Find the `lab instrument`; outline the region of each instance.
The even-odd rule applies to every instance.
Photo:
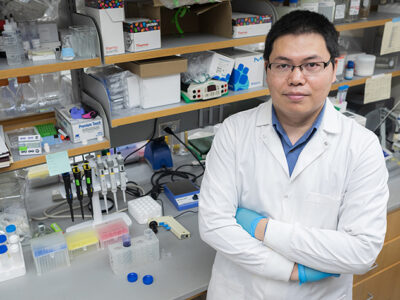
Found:
[[[331,276],[335,277],[339,277],[340,275],[341,274],[336,274],[323,272],[310,268],[300,264],[298,264],[298,269],[299,283],[300,285],[304,283],[318,281]]]
[[[70,176],[69,172],[65,172],[67,173],[63,173],[62,176],[64,184],[66,197],[67,202],[69,206],[71,218],[71,220],[74,222],[73,202],[73,196],[71,187]]]
[[[92,171],[90,166],[88,162],[86,161],[85,160],[82,166],[83,166],[85,176],[87,192],[87,195],[91,203],[92,203],[93,192],[92,177]],[[91,212],[93,217],[93,206],[92,204],[92,208]]]
[[[82,219],[84,219],[83,202],[83,194],[81,176],[81,171],[79,168],[78,164],[74,164],[72,168],[76,190],[77,197],[79,201],[81,211]]]
[[[111,191],[113,195],[116,211],[119,211],[118,206],[118,200],[116,195],[117,191],[117,181],[114,169],[114,162],[111,158],[111,156],[109,152],[107,154],[107,158],[106,162],[108,167],[109,173],[110,182],[111,186]]]
[[[171,216],[159,216],[161,217],[151,218],[148,221],[149,228],[151,228],[155,234],[158,230],[157,227],[161,226],[165,227],[165,226],[169,227],[172,232],[178,239],[182,239],[189,238],[190,236],[190,232],[184,227],[174,218]]]
[[[171,168],[173,165],[171,153],[170,149],[165,141],[165,137],[159,137],[161,138],[154,139],[149,142],[145,148],[144,156],[146,160],[151,166],[155,171],[164,168]]]
[[[160,204],[155,201],[152,197],[148,196],[144,196],[130,201],[128,201],[128,211],[131,216],[140,224],[146,224],[148,219],[151,218],[160,217],[162,214],[162,209]]]
[[[244,230],[246,230],[253,238],[255,235],[255,230],[258,224],[262,219],[266,219],[268,217],[258,214],[260,213],[255,212],[255,211],[244,208],[238,207],[235,218],[238,224],[241,225]]]
[[[163,186],[165,195],[167,196],[169,200],[173,203],[177,210],[181,211],[182,210],[192,208],[198,206],[199,196],[200,191],[193,183],[192,181],[184,179],[183,180],[167,183]]]
[[[124,203],[126,203],[126,188],[127,180],[124,163],[124,159],[120,152],[118,152],[117,156],[116,160],[117,159],[118,166],[120,177],[120,188],[122,192]]]
[[[202,100],[206,100],[223,96],[228,94],[228,86],[227,82],[222,81],[218,80],[209,80],[203,83],[191,83],[189,84],[181,83],[181,95],[185,102],[189,103],[195,101]]]

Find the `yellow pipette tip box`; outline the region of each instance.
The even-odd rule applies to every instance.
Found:
[[[70,257],[75,257],[82,254],[97,250],[99,249],[99,241],[96,232],[92,229],[87,230],[83,230],[67,233],[65,237]]]

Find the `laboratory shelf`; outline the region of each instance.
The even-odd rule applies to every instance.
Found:
[[[192,34],[186,34],[183,38],[179,36],[162,36],[161,40],[162,48],[148,51],[127,53],[118,55],[106,56],[104,58],[105,64],[113,64],[137,60],[140,60],[153,58],[189,53],[239,46],[257,43],[264,43],[266,36],[264,35],[259,36],[235,39],[208,34],[194,33]]]
[[[61,144],[59,144],[55,147],[50,146],[50,153],[45,153],[41,155],[20,156],[18,153],[18,149],[11,149],[12,156],[14,161],[9,167],[4,168],[0,168],[0,173],[11,171],[36,165],[46,163],[46,155],[52,153],[63,151],[67,151],[69,157],[71,157],[105,149],[110,148],[110,142],[104,138],[103,141],[99,142],[96,140],[89,140],[85,146],[81,143],[64,142]]]
[[[78,58],[71,61],[64,61],[59,59],[53,60],[47,60],[34,62],[30,61],[27,61],[20,65],[9,66],[5,58],[0,58],[0,79],[31,75],[44,73],[48,73],[66,70],[86,68],[101,65],[101,60],[99,56],[95,58],[87,59],[82,59]]]
[[[161,106],[149,109],[143,109],[139,108],[135,109],[121,111],[117,113],[113,113],[111,123],[111,127],[116,127],[129,124],[162,117],[206,108],[226,104],[248,99],[269,95],[269,91],[265,86],[242,91],[229,91],[228,95],[219,98],[191,103],[186,103],[182,101],[178,103],[169,105]]]
[[[398,17],[398,15],[396,14],[392,14],[375,12],[371,12],[369,16],[366,20],[360,20],[355,22],[340,24],[335,25],[337,31],[341,32],[342,31],[343,31],[368,28],[381,26],[388,22],[393,21],[391,20]]]

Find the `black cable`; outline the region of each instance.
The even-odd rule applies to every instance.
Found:
[[[157,125],[156,127],[158,118],[155,118],[154,121],[154,125],[152,134],[148,141],[149,142],[147,142],[143,145],[137,149],[127,155],[124,159],[124,164],[128,158],[132,155],[140,150],[146,146],[152,141],[155,136]]]
[[[182,212],[182,213],[177,215],[177,216],[174,217],[175,219],[187,213],[195,213],[195,214],[199,212],[195,211],[187,210],[189,211]]]
[[[107,202],[111,202],[112,204],[108,209],[108,211],[111,211],[114,207],[114,200],[108,197],[107,198]],[[90,201],[88,204],[88,209],[91,213],[92,211],[92,204]],[[107,210],[103,209],[105,210],[102,209],[102,214],[107,213]]]

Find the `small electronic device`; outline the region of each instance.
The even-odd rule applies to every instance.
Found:
[[[155,234],[156,232],[157,234],[158,230],[157,227],[162,226],[166,228],[167,230],[171,230],[174,235],[179,239],[183,239],[191,237],[190,236],[190,232],[184,227],[174,218],[171,216],[159,216],[161,217],[151,218],[148,221],[149,228],[151,228]]]
[[[228,86],[227,82],[222,81],[218,80],[209,80],[205,82],[197,84],[195,83],[186,84],[181,82],[181,95],[185,102],[191,102],[201,100],[206,100],[214,98],[220,97],[228,93]]]
[[[151,166],[154,171],[158,170],[164,167],[167,168],[171,168],[173,165],[173,163],[170,149],[165,141],[165,137],[159,137],[161,138],[154,139],[147,144],[145,148],[144,157]]]
[[[168,199],[173,203],[177,210],[181,211],[182,210],[192,208],[198,206],[199,195],[200,191],[190,180],[182,180],[178,181],[172,182],[164,184],[164,192]]]

